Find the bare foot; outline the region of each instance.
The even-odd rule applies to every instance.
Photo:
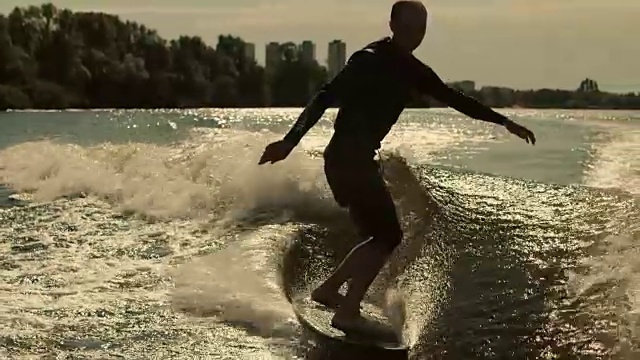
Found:
[[[319,287],[311,293],[311,299],[318,303],[319,303],[333,310],[337,310],[344,299],[344,296],[337,292],[338,291],[333,292],[322,288],[323,287]]]
[[[371,336],[379,339],[394,342],[399,340],[392,328],[376,320],[364,317],[357,313],[345,314],[337,311],[331,321],[331,326],[342,331],[346,334],[357,334],[367,336]]]
[[[331,322],[331,326],[340,330],[346,332],[350,330],[362,320],[363,320],[359,313],[346,313],[343,311],[337,311],[332,318]]]

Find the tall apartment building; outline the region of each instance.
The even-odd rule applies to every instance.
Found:
[[[277,66],[280,61],[282,57],[280,44],[277,42],[271,42],[266,45],[266,50],[265,55],[266,59],[265,64],[266,69],[269,70],[273,69]]]
[[[291,41],[286,41],[288,42],[281,43],[280,46],[280,53],[281,59],[287,59],[292,60],[297,58],[299,53],[299,46],[295,43]]]
[[[328,44],[328,74],[330,79],[336,76],[344,67],[346,63],[346,44],[340,40],[334,40]]]
[[[251,43],[245,43],[244,52],[245,58],[250,61],[255,61],[256,57],[255,56],[255,44]]]
[[[316,44],[311,41],[307,40],[302,42],[300,46],[300,54],[304,62],[314,62],[316,59]]]

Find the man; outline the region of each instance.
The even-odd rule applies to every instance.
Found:
[[[448,87],[433,70],[411,54],[421,43],[426,33],[427,11],[422,2],[402,0],[393,4],[389,25],[393,36],[372,43],[352,55],[343,70],[319,91],[306,107],[293,127],[283,139],[267,146],[258,164],[274,163],[287,157],[303,136],[319,119],[328,107],[338,105],[339,110],[334,127],[334,133],[324,152],[324,170],[329,185],[338,204],[348,209],[350,216],[361,234],[366,240],[354,247],[331,276],[311,293],[313,300],[335,310],[331,325],[346,332],[364,330],[365,321],[360,315],[360,304],[367,290],[393,251],[402,240],[403,234],[398,221],[394,204],[374,158],[381,142],[395,123],[413,93],[428,95],[473,118],[498,124],[528,142],[535,144],[535,136],[531,131],[472,99]],[[342,296],[337,290],[349,280],[347,295]]]

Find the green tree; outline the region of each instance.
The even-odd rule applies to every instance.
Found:
[[[219,36],[215,47],[209,46],[198,36],[184,36],[168,41],[160,37],[156,31],[136,22],[122,20],[118,16],[95,12],[74,12],[46,3],[39,6],[16,7],[7,15],[0,14],[0,109],[33,107],[38,108],[95,107],[215,107],[303,106],[327,80],[327,70],[316,62],[303,59],[298,46],[291,42],[282,44],[280,51],[282,58],[278,67],[268,73],[252,59],[247,57],[247,43],[241,38],[228,34]],[[498,106],[559,107],[564,106],[587,107],[640,107],[640,98],[637,94],[615,95],[597,91],[567,92],[545,89],[538,91],[505,91],[475,92],[470,95]],[[410,106],[440,105],[429,99],[417,99]]]
[[[283,57],[275,71],[271,80],[271,95],[272,105],[277,106],[299,106],[306,103],[310,98],[327,80],[327,72],[323,67],[319,66],[317,62],[311,62],[305,61],[296,45],[292,43],[286,43],[281,45],[281,51]]]

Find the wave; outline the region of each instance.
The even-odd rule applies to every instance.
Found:
[[[106,200],[122,211],[139,213],[157,219],[199,218],[222,213],[232,208],[241,209],[254,207],[264,203],[274,204],[303,199],[305,193],[314,191],[319,173],[301,153],[294,153],[288,161],[271,166],[255,167],[261,150],[268,140],[254,133],[244,132],[229,132],[214,130],[206,132],[195,131],[192,139],[169,146],[136,143],[126,144],[102,144],[97,146],[87,147],[44,140],[24,143],[7,148],[0,153],[0,181],[18,192],[29,192],[35,201],[50,201],[57,198],[91,195]]]
[[[385,175],[396,201],[406,234],[404,242],[377,279],[368,295],[370,301],[385,307],[389,291],[399,294],[406,307],[405,338],[416,357],[488,358],[509,356],[515,358],[569,355],[573,357],[598,358],[615,352],[621,342],[638,343],[639,338],[619,337],[619,327],[635,310],[619,311],[611,320],[607,302],[612,299],[603,288],[593,289],[598,295],[586,303],[585,307],[570,305],[578,301],[585,302],[584,293],[576,292],[577,279],[584,279],[584,261],[604,239],[615,231],[625,233],[637,240],[638,235],[629,224],[629,217],[638,220],[639,212],[630,196],[576,186],[560,186],[439,167],[410,164],[399,155],[389,155],[384,162]],[[306,291],[327,276],[357,239],[349,226],[320,227],[310,226],[302,230],[284,258],[283,282],[287,293]],[[605,278],[604,283],[620,282],[619,278]],[[617,322],[616,326],[604,325],[603,319]],[[626,290],[627,297],[634,293],[632,287]],[[616,273],[627,279],[629,274]]]
[[[637,353],[634,256],[639,212],[632,195],[576,186],[562,186],[413,163],[398,154],[386,154],[382,165],[407,236],[370,290],[369,300],[387,307],[390,298],[405,305],[404,335],[416,357],[487,358],[535,358],[551,356],[598,358],[616,352],[620,359]],[[134,213],[155,221],[195,221],[209,230],[211,238],[225,238],[222,248],[177,267],[173,273],[176,287],[171,296],[173,308],[198,316],[211,316],[264,337],[296,337],[286,297],[321,282],[358,238],[345,212],[334,204],[326,187],[319,160],[296,151],[289,160],[272,166],[254,166],[268,139],[262,134],[235,131],[209,130],[195,131],[190,140],[167,146],[144,144],[106,144],[88,147],[40,141],[18,144],[0,152],[0,180],[18,192],[27,192],[34,201],[49,202],[62,197],[93,197],[109,203],[117,210]],[[624,239],[623,246],[616,246],[615,239]],[[623,259],[629,266],[617,266]]]

